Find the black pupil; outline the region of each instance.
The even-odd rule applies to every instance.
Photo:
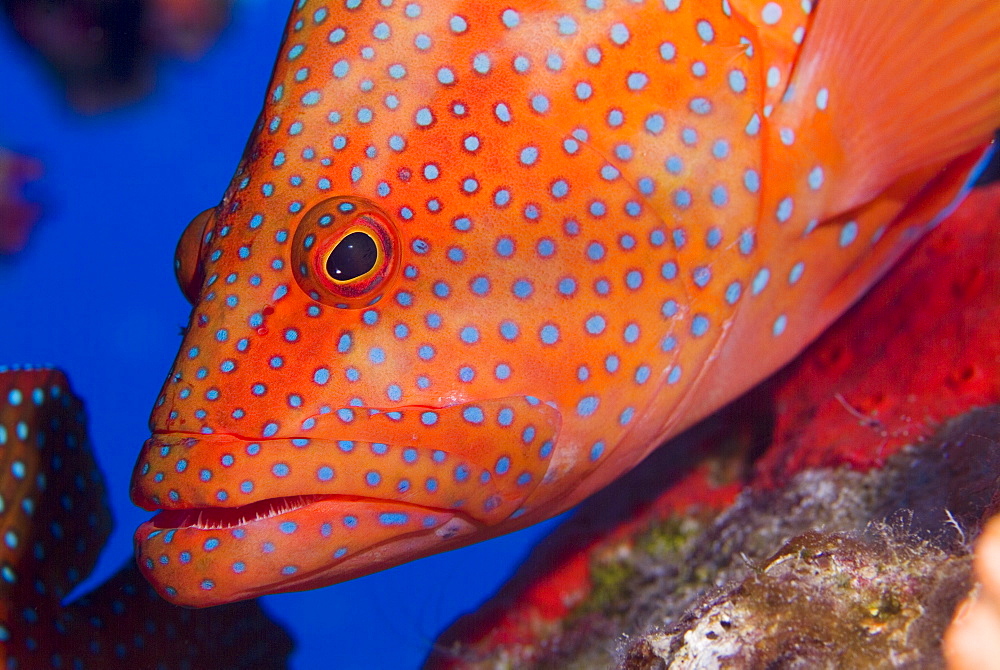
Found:
[[[328,257],[326,264],[327,271],[332,278],[338,281],[349,281],[365,274],[373,268],[377,259],[377,247],[372,237],[364,232],[356,231],[343,238],[337,245]]]

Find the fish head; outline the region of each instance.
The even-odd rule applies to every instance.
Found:
[[[710,215],[711,199],[668,213],[649,197],[699,174],[698,148],[680,142],[697,131],[708,135],[713,123],[745,121],[752,96],[733,96],[728,69],[711,68],[695,81],[656,34],[644,29],[645,11],[567,16],[548,6],[496,12],[457,12],[449,3],[384,7],[369,3],[335,13],[301,2],[293,11],[263,112],[223,202],[194,219],[178,245],[177,276],[194,309],[173,369],[151,415],[152,431],[133,473],[132,497],[143,508],[163,511],[137,531],[139,564],[165,598],[196,607],[353,578],[406,560],[490,537],[561,512],[639,461],[675,414],[652,410],[651,398],[683,396],[714,336],[695,325],[691,344],[680,346],[695,306],[695,278],[680,276],[679,267],[698,267],[706,250],[731,257],[730,273],[743,267],[736,234],[722,246],[708,225],[706,241],[687,244],[674,229],[679,215]],[[698,105],[686,104],[701,86],[730,92],[731,104],[708,119]],[[647,82],[658,76],[686,103],[671,106]],[[726,145],[725,154],[752,163],[756,144]],[[732,206],[754,210],[753,193],[731,195]],[[692,57],[709,58],[712,54],[698,41]],[[725,38],[739,46],[738,26]],[[618,448],[630,440],[645,452]]]
[[[548,471],[560,423],[558,408],[539,399],[546,372],[525,365],[520,383],[514,373],[516,345],[524,325],[514,309],[492,324],[488,301],[474,289],[492,271],[490,265],[455,264],[456,242],[430,225],[407,231],[385,205],[355,194],[318,198],[297,215],[275,211],[264,202],[247,216],[247,202],[233,212],[210,211],[195,219],[179,245],[178,278],[197,302],[175,366],[152,415],[153,436],[146,444],[133,481],[133,499],[145,508],[165,510],[143,529],[140,561],[172,600],[186,604],[208,604],[338,581],[470,539],[519,514]],[[176,565],[181,571],[200,551],[235,578],[225,591],[220,577],[168,581],[159,574]]]
[[[143,507],[166,510],[145,530],[147,543],[166,544],[146,560],[156,574],[164,551],[190,543],[224,562],[228,572],[260,562],[261,547],[273,547],[272,578],[257,586],[237,583],[224,599],[336,581],[491,532],[494,527],[520,515],[550,469],[561,423],[552,366],[523,359],[518,349],[526,338],[543,347],[553,304],[531,319],[522,314],[534,301],[519,286],[539,282],[529,266],[511,259],[476,262],[484,244],[498,245],[495,232],[478,240],[469,216],[462,214],[405,227],[396,207],[354,194],[323,197],[303,206],[298,215],[244,202],[237,210],[198,216],[179,247],[178,277],[198,301],[180,353],[152,417],[154,434],[146,445],[135,476],[133,497]],[[221,591],[206,578],[192,582],[194,597]],[[184,255],[193,235],[199,240],[196,260]],[[177,566],[194,553],[189,547],[176,555]]]

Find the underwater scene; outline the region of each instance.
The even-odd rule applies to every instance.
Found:
[[[41,161],[40,179],[26,185],[29,201],[43,210],[22,252],[0,257],[0,300],[7,315],[0,336],[1,363],[48,364],[63,370],[85,405],[94,457],[102,473],[114,526],[91,574],[68,595],[70,601],[110,579],[133,554],[132,532],[150,516],[129,500],[129,480],[140,446],[149,437],[148,415],[176,352],[190,309],[173,276],[173,253],[185,225],[199,212],[216,203],[230,178],[258,113],[288,12],[286,2],[248,2],[235,5],[230,23],[203,57],[192,63],[174,59],[157,63],[155,88],[138,100],[102,113],[81,114],[68,104],[58,82],[42,60],[19,40],[7,22],[0,31],[0,79],[10,101],[0,106],[0,146]],[[327,589],[268,597],[261,601],[266,613],[290,633],[296,649],[288,658],[290,668],[418,667],[442,629],[495,591],[549,524]],[[228,667],[231,651],[213,661],[200,660],[194,667]]]
[[[475,668],[896,667],[988,668],[1000,629],[1000,495],[1000,159],[1000,6],[989,0],[860,6],[849,1],[686,0],[476,3],[393,0],[101,0],[7,0],[0,16],[0,522],[0,653],[8,668]]]

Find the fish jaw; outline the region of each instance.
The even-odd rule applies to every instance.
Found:
[[[138,527],[134,537],[138,567],[144,576],[168,602],[189,607],[208,607],[275,593],[311,589],[351,579],[456,545],[483,528],[459,513],[385,501],[316,496],[306,496],[288,500],[289,509],[229,527],[213,527],[222,516],[205,509],[162,513]],[[193,524],[165,529],[161,524],[184,523],[186,519]]]
[[[137,529],[134,540],[140,570],[166,599],[180,605],[202,607],[278,592],[316,588],[367,574],[396,564],[507,532],[508,522],[524,515],[529,497],[533,506],[559,497],[558,486],[540,496],[558,436],[560,414],[553,406],[528,397],[512,397],[439,408],[415,407],[387,410],[344,408],[311,418],[309,437],[283,436],[253,440],[226,434],[157,432],[146,442],[133,475],[132,500],[142,508],[161,513]]]

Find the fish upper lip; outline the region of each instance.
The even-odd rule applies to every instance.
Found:
[[[191,504],[180,498],[168,506],[150,500],[148,505],[138,505],[147,511],[156,512],[172,511],[187,512],[194,510],[233,510],[273,500],[283,500],[306,496],[317,498],[329,498],[333,499],[406,504],[412,507],[441,512],[453,513],[453,509],[419,505],[389,498],[330,493],[316,493],[314,494],[297,494],[253,499],[242,505],[197,505]],[[185,440],[223,439],[230,440],[235,444],[274,443],[287,443],[297,440],[307,440],[311,442],[336,442],[351,438],[328,436],[276,435],[269,437],[245,436],[230,432],[204,433],[180,430],[153,429],[150,437],[165,436]]]
[[[140,453],[132,478],[131,496],[134,503],[147,510],[210,510],[212,517],[273,513],[279,506],[302,505],[303,495],[340,496],[335,499],[413,505],[436,513],[463,514],[480,523],[497,524],[518,510],[541,484],[549,468],[560,425],[560,411],[553,405],[529,396],[509,396],[438,407],[348,408],[318,415],[306,431],[291,429],[278,434],[245,436],[230,431],[200,432],[156,426]],[[187,524],[194,518],[180,514],[174,516]]]

